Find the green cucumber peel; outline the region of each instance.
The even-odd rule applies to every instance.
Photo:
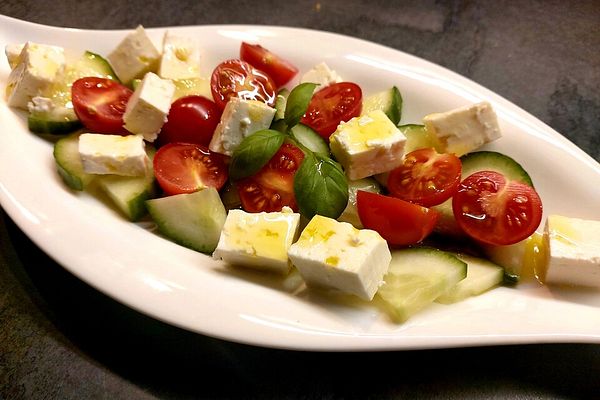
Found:
[[[284,115],[284,120],[289,127],[292,127],[299,123],[301,118],[305,114],[315,89],[317,86],[315,83],[301,83],[292,89],[287,99]]]
[[[345,175],[341,167],[338,163],[327,157],[320,156],[309,151],[305,152],[305,157],[294,178],[294,191],[297,203],[301,214],[309,219],[318,214],[324,216],[336,219],[341,215],[347,205],[349,196],[348,185]]]
[[[233,153],[231,160],[229,171],[230,178],[235,181],[252,175],[256,173],[272,158],[282,145],[287,136],[278,131],[269,129],[264,130],[258,131],[243,139],[239,146]]]

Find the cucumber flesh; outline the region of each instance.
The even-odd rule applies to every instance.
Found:
[[[210,87],[210,81],[206,78],[199,77],[197,78],[193,78],[173,80],[173,82],[175,85],[175,91],[173,101],[179,98],[192,95],[196,95],[205,97],[213,101],[212,93]],[[136,85],[133,81],[134,89]]]
[[[305,125],[301,124],[297,124],[290,129],[291,136],[295,139],[301,144],[313,152],[320,155],[324,157],[329,157],[330,151],[329,146],[322,137],[311,128]]]
[[[467,276],[467,264],[450,253],[428,247],[417,247],[392,251],[392,259],[387,273],[384,278],[385,283],[378,290],[378,296],[386,303],[392,317],[399,322],[403,322],[422,309],[431,304],[438,298]]]
[[[132,221],[137,221],[147,214],[146,201],[154,197],[157,193],[152,165],[152,161],[155,151],[152,147],[147,146],[146,151],[150,160],[148,164],[147,173],[143,176],[135,177],[112,175],[102,175],[97,177],[98,185],[108,196],[114,203],[119,210],[124,213],[127,218]]]
[[[462,180],[474,173],[480,171],[494,171],[502,174],[508,179],[512,181],[518,181],[527,185],[533,187],[532,181],[529,175],[520,164],[510,157],[501,153],[492,151],[480,151],[467,154],[461,157],[462,167]]]
[[[338,219],[338,221],[351,223],[355,227],[362,230],[363,226],[358,215],[356,196],[358,190],[362,190],[377,193],[382,193],[382,186],[373,178],[364,178],[358,180],[348,181],[349,197],[348,204]]]
[[[401,119],[403,102],[401,94],[398,88],[394,86],[392,88],[369,96],[364,99],[361,115],[365,115],[373,111],[378,110],[382,110],[395,125],[398,125]]]
[[[405,155],[415,150],[423,148],[434,148],[440,152],[440,145],[437,137],[426,129],[424,125],[410,124],[402,125],[398,127],[402,133],[406,136],[407,140],[404,149]]]
[[[437,298],[436,302],[447,304],[458,302],[467,298],[481,294],[501,284],[504,279],[504,271],[502,267],[486,259],[460,254],[456,254],[458,258],[467,263],[467,276],[450,289],[444,294]]]
[[[189,194],[180,194],[146,201],[147,208],[151,216],[156,223],[161,233],[183,246],[205,253],[212,253],[216,247],[226,218],[226,211],[216,189],[208,188]]]
[[[84,172],[84,168],[78,150],[80,134],[76,133],[62,138],[55,143],[53,153],[57,168],[59,174],[68,187],[75,190],[83,190],[90,185],[96,176]]]

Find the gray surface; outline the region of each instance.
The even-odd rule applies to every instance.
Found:
[[[0,399],[153,398],[484,398],[600,398],[600,347],[591,345],[537,345],[363,354],[317,354],[261,349],[224,342],[181,331],[134,312],[83,284],[50,260],[3,214],[0,224]],[[45,24],[96,29],[130,28],[139,23],[149,26],[237,23],[286,25],[333,31],[374,41],[438,63],[466,76],[507,98],[574,141],[596,159],[600,161],[600,2],[578,2],[550,1],[526,2],[400,2],[384,1],[258,2],[191,1],[63,2],[9,1],[0,2],[0,14]]]

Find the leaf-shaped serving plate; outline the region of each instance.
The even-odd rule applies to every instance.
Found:
[[[195,332],[233,341],[280,348],[322,350],[372,350],[430,348],[534,342],[600,342],[600,292],[582,289],[557,289],[533,285],[499,288],[454,305],[433,305],[403,324],[395,324],[374,304],[344,303],[307,290],[296,292],[290,289],[289,282],[227,268],[205,255],[183,248],[151,232],[142,224],[131,224],[104,203],[86,193],[75,193],[67,189],[56,173],[50,142],[27,131],[24,113],[8,108],[3,99],[0,104],[0,203],[7,213],[36,244],[65,268],[92,286],[131,307],[158,319]],[[266,26],[232,26],[169,27],[198,40],[205,52],[204,71],[207,75],[220,61],[238,56],[240,41],[257,42],[291,60],[303,71],[324,60],[346,79],[360,84],[365,95],[397,85],[404,96],[403,123],[417,123],[428,113],[447,110],[481,100],[489,100],[496,109],[504,136],[486,148],[506,153],[520,162],[531,175],[544,203],[546,215],[553,213],[582,218],[600,218],[600,165],[562,136],[523,110],[477,84],[434,64],[396,50],[353,38],[318,31]],[[28,41],[57,45],[76,51],[89,50],[107,55],[127,31],[98,31],[47,27],[0,16],[0,46]],[[0,81],[4,87],[10,69],[4,60],[0,65]],[[165,29],[149,29],[152,39],[159,43]]]

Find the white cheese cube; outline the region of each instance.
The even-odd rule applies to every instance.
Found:
[[[286,207],[280,212],[247,213],[241,210],[234,209],[229,211],[216,249],[212,256],[217,259],[221,259],[230,264],[275,272],[281,274],[288,274],[291,267],[287,253],[290,246],[297,238],[300,218],[300,214],[292,212],[291,208]]]
[[[127,176],[141,176],[145,174],[149,160],[145,151],[143,138],[138,135],[126,135],[128,136],[89,133],[85,133],[79,136],[79,153],[86,173],[95,174],[111,174]]]
[[[358,230],[348,223],[340,222],[323,216],[315,215],[304,229],[298,241],[291,246],[288,255],[308,285],[328,288],[355,295],[366,300],[372,300],[376,292],[383,281],[383,277],[387,271],[391,260],[391,256],[387,243],[377,232],[366,229]]]
[[[24,47],[24,44],[9,44],[5,46],[5,54],[9,65],[11,69],[14,69],[20,60],[20,54]]]
[[[588,286],[600,288],[600,221],[578,219],[555,215],[550,215],[547,219],[545,227],[544,239],[546,244],[547,258],[546,283],[555,284]]]
[[[64,50],[60,47],[37,44],[31,42],[27,42],[18,57],[16,65],[9,75],[7,89],[6,87],[7,102],[9,106],[27,109],[28,105],[32,98],[44,93],[62,74],[65,64],[65,59]]]
[[[337,129],[330,137],[330,147],[332,152],[343,167],[350,180],[355,180],[391,170],[402,164],[403,153],[406,137],[389,119],[382,110],[375,110],[364,116],[356,117],[345,123],[340,123]]]
[[[448,111],[449,112],[431,114],[424,117],[423,122],[427,130],[433,133],[439,141],[443,152],[452,153],[460,156],[477,149],[484,144],[500,138],[501,134],[496,115],[490,103],[486,102],[481,102],[475,104]]]
[[[132,32],[128,34],[110,54],[108,54],[107,58],[117,76],[122,82],[127,84],[132,80],[144,76],[147,72],[156,70],[161,55],[145,32],[144,28],[140,25]]]
[[[174,79],[191,79],[200,77],[200,49],[198,44],[190,38],[175,35],[168,31],[166,31],[163,40],[163,50],[158,73],[162,78]]]
[[[234,97],[227,102],[222,115],[220,122],[217,126],[208,148],[212,151],[230,156],[239,145],[244,138],[259,130],[268,129],[275,114],[275,109],[262,102],[253,100],[245,100]]]
[[[156,140],[157,136],[167,119],[168,114],[175,91],[175,86],[171,80],[166,80],[162,79],[153,73],[149,72],[145,76],[129,100],[123,117],[124,127],[130,132],[143,135],[144,139],[150,142]]]
[[[316,65],[311,69],[304,74],[301,78],[301,83],[311,82],[320,85],[318,89],[329,85],[333,83],[337,83],[343,81],[342,77],[337,74],[334,70],[330,69],[328,65],[324,62],[323,62]]]

